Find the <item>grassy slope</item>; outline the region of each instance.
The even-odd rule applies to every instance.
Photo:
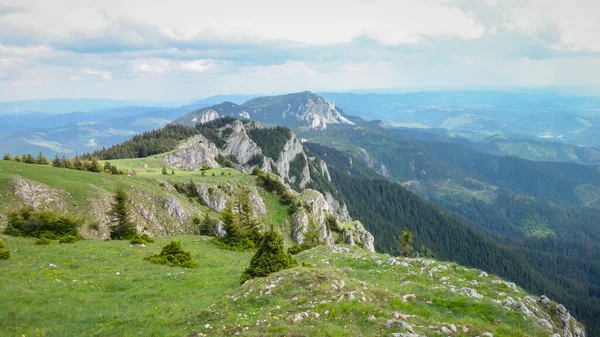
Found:
[[[54,243],[48,246],[34,246],[34,240],[0,236],[13,253],[9,261],[0,261],[0,283],[3,287],[0,297],[0,335],[8,336],[184,336],[195,330],[213,335],[231,335],[242,331],[245,336],[281,335],[292,336],[322,335],[327,336],[374,336],[383,334],[383,325],[396,312],[415,316],[406,320],[419,333],[429,336],[442,336],[429,325],[439,326],[444,322],[467,326],[469,330],[464,336],[476,336],[488,331],[497,336],[549,336],[544,331],[522,315],[491,302],[501,290],[514,298],[526,296],[522,290],[518,293],[503,284],[491,284],[491,278],[481,278],[478,271],[436,262],[421,274],[422,263],[411,261],[407,267],[376,264],[377,260],[385,261],[387,257],[356,249],[341,248],[334,253],[330,248],[323,247],[301,253],[298,261],[312,263],[313,267],[299,267],[241,285],[238,278],[249,262],[251,254],[221,250],[202,237],[177,237],[200,265],[197,269],[174,268],[150,264],[142,259],[148,254],[157,252],[172,238],[160,238],[146,247],[130,247],[128,242],[85,240],[71,245]],[[477,280],[480,284],[477,291],[487,297],[479,300],[448,291],[440,277],[450,277],[448,282],[459,287],[472,287],[469,280]],[[437,266],[448,270],[436,272],[434,278],[426,277],[427,271]],[[416,299],[404,303],[401,296],[415,293]],[[355,300],[346,297],[338,302],[339,297],[354,290]],[[292,321],[305,310],[308,316],[297,322]],[[266,295],[266,285],[275,284],[271,295]],[[385,332],[401,331],[395,327]]]
[[[203,177],[200,172],[182,171],[177,171],[175,175],[162,175],[160,168],[151,172],[139,172],[134,176],[119,176],[56,168],[39,165],[0,161],[0,214],[4,214],[8,211],[20,207],[23,203],[14,196],[9,183],[10,177],[18,177],[44,184],[52,188],[62,190],[70,195],[65,203],[65,212],[85,217],[90,214],[91,202],[102,192],[114,193],[118,185],[142,189],[152,194],[171,198],[175,197],[181,200],[186,200],[184,196],[166,192],[159,185],[155,179],[186,183],[192,180],[199,184],[215,184],[222,182],[245,185],[252,182],[253,177],[241,173],[232,169],[222,169],[218,168],[206,171]],[[122,161],[112,161],[116,165]],[[221,175],[222,171],[226,175]]]

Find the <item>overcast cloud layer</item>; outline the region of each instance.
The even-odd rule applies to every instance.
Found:
[[[0,100],[66,97],[91,97],[164,100],[191,99],[217,94],[238,93],[266,93],[307,90],[333,90],[459,88],[483,88],[505,86],[600,86],[600,2],[596,0],[367,0],[252,0],[169,0],[4,0],[0,5]]]

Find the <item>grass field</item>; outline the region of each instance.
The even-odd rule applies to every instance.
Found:
[[[543,330],[522,315],[491,302],[500,290],[515,298],[525,296],[522,290],[518,293],[503,284],[492,284],[489,279],[480,277],[478,271],[436,262],[425,269],[440,268],[433,279],[421,274],[421,261],[410,261],[406,267],[381,264],[387,257],[357,249],[321,247],[299,254],[298,261],[308,263],[313,267],[298,267],[240,285],[239,277],[251,258],[251,254],[218,249],[207,237],[191,236],[176,237],[190,251],[199,268],[187,269],[150,264],[142,257],[157,252],[173,238],[157,238],[155,243],[144,247],[131,247],[128,242],[89,240],[68,244],[34,245],[34,239],[0,236],[12,253],[10,260],[0,262],[0,336],[187,336],[194,330],[211,336],[226,336],[239,334],[247,336],[373,336],[405,331],[395,327],[386,331],[383,324],[397,312],[410,316],[405,320],[419,333],[429,336],[443,336],[438,330],[443,321],[469,329],[456,335],[473,336],[489,331],[496,336],[549,336]],[[477,291],[485,297],[481,300],[469,297],[460,292],[452,292],[439,280],[445,276],[456,287],[468,286],[472,280],[480,281]],[[415,299],[404,301],[403,295],[414,294]]]

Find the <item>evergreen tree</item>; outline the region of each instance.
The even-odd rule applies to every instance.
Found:
[[[23,160],[21,156],[20,155],[16,155],[14,158],[14,161],[17,162],[22,162]]]
[[[126,192],[122,187],[119,186],[114,196],[114,201],[111,205],[111,208],[108,214],[111,217],[112,223],[110,227],[110,235],[111,239],[122,240],[130,240],[137,234],[135,226],[130,219],[129,210],[129,199]]]
[[[162,170],[162,174],[165,175],[169,174],[168,173],[167,170],[165,166],[163,166]]]
[[[282,236],[272,227],[266,234],[265,234],[257,251],[251,260],[250,265],[243,273],[241,277],[241,282],[244,282],[252,278],[268,276],[272,273],[285,269],[291,268],[298,265],[298,262],[284,249]]]
[[[99,162],[97,158],[93,157],[89,163],[88,171],[93,172],[100,173],[102,170],[103,169]]]
[[[79,170],[83,170],[84,168],[84,163],[80,160],[81,159],[77,156],[76,155],[73,161],[73,168]]]
[[[28,164],[33,164],[37,163],[36,159],[30,154],[29,153],[23,156],[23,161]]]
[[[120,173],[117,168],[116,166],[111,166],[111,174],[116,175],[120,174]]]
[[[413,235],[411,231],[403,231],[403,232],[402,236],[398,238],[398,240],[400,244],[400,249],[403,256],[408,257],[413,250],[413,248],[411,244],[413,240]]]
[[[49,160],[45,157],[41,151],[40,151],[37,158],[37,163],[41,165],[46,165],[50,164]]]
[[[9,153],[6,153],[3,158],[3,160],[8,161],[12,161],[13,159],[10,155]]]
[[[175,172],[173,168],[171,174],[171,175],[175,175]]]
[[[112,172],[112,166],[110,162],[108,161],[106,161],[104,165],[104,170],[105,172],[110,173]]]
[[[57,154],[52,162],[53,167],[58,167],[56,168],[62,167],[62,162],[59,156]]]
[[[238,226],[235,222],[235,219],[233,209],[233,205],[231,201],[227,201],[226,207],[221,213],[221,220],[223,223],[223,228],[226,232],[225,239],[229,240],[234,241],[238,240],[241,236],[240,234],[240,230]]]

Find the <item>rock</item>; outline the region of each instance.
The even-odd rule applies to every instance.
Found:
[[[530,310],[522,303],[517,303],[517,304],[515,307],[516,310],[521,313],[527,316],[531,316],[532,314]]]
[[[561,325],[560,330],[561,328],[562,336],[565,337],[571,337],[573,336],[570,330],[569,329],[569,325],[571,317],[570,313],[569,312],[564,305],[560,304],[558,304],[554,309],[556,316],[560,321]]]
[[[189,216],[188,214],[178,201],[174,199],[167,199],[162,202],[162,206],[165,211],[171,216],[176,218],[180,224],[186,221]]]
[[[202,135],[195,135],[182,144],[179,149],[165,156],[164,158],[168,166],[182,170],[197,170],[201,168],[204,163],[212,167],[221,167],[214,159],[219,152],[216,146]]]
[[[376,320],[376,317],[374,315],[370,315],[368,318],[368,321],[372,321]]]
[[[383,262],[380,260],[376,260],[375,262],[378,266],[382,265]]]
[[[536,322],[537,324],[543,328],[544,328],[550,332],[554,331],[553,330],[553,327],[551,323],[545,319],[538,319]]]
[[[479,299],[483,298],[483,296],[476,291],[477,290],[471,288],[463,287],[460,291],[463,293],[467,294],[467,296]]]
[[[488,274],[484,271],[482,271],[479,275],[479,277],[487,278],[488,276]]]
[[[387,329],[391,329],[393,325],[394,321],[392,320],[387,320],[384,325],[384,328]]]
[[[458,331],[457,330],[456,325],[452,324],[449,325],[450,330],[454,333]]]
[[[220,220],[215,226],[214,231],[216,236],[219,237],[225,237],[226,233],[226,232],[223,227],[223,224]]]
[[[539,297],[538,302],[544,305],[548,305],[550,302],[549,298],[547,296],[543,295]]]
[[[227,139],[225,147],[221,151],[222,156],[234,156],[239,164],[245,164],[257,155],[262,155],[262,152],[260,148],[248,135],[241,121],[237,120],[232,123],[230,127],[233,131]],[[224,130],[227,126],[223,128]]]
[[[9,180],[9,184],[17,197],[24,201],[24,203],[34,208],[47,210],[48,209],[54,209],[62,212],[65,208],[65,201],[66,195],[64,191],[62,190],[52,188],[43,184],[32,182],[24,179],[11,177]]]
[[[507,297],[503,302],[505,306],[513,308],[517,305],[517,302],[511,297]]]
[[[212,210],[219,213],[223,211],[226,208],[227,202],[230,198],[227,194],[220,189],[215,186],[211,186],[203,185],[196,184],[196,189],[198,193],[199,198],[201,198],[206,205],[208,207]]]
[[[484,337],[493,337],[493,334],[492,334],[488,332],[485,333],[481,336]]]
[[[413,333],[393,333],[389,336],[394,337],[426,337],[421,335]]]
[[[479,285],[477,281],[475,280],[473,280],[470,282],[473,287],[478,287]]]
[[[452,335],[452,331],[446,327],[444,326],[442,326],[440,330],[443,334],[448,335]]]
[[[263,200],[262,198],[256,190],[253,190],[249,192],[248,197],[251,205],[253,209],[256,214],[254,215],[262,215],[267,214],[267,210]]]
[[[407,302],[411,300],[416,299],[416,295],[412,294],[409,294],[402,296],[403,302]]]
[[[304,236],[308,228],[309,223],[309,219],[306,211],[303,209],[291,215],[292,233],[292,237],[296,243],[301,244],[304,242]]]

